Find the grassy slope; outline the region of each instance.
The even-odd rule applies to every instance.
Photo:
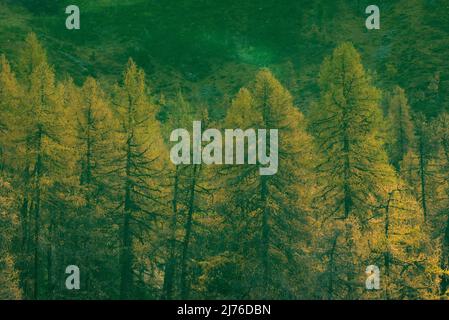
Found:
[[[317,92],[316,79],[321,61],[340,41],[353,41],[360,51],[366,65],[378,73],[379,86],[398,83],[407,88],[416,108],[424,108],[417,97],[426,87],[429,79],[436,71],[447,74],[447,33],[443,27],[448,18],[434,14],[435,7],[423,6],[424,0],[378,1],[382,11],[382,28],[378,31],[367,31],[364,26],[366,1],[360,0],[351,5],[344,1],[324,1],[320,4],[313,4],[308,1],[230,1],[128,0],[76,1],[81,10],[81,31],[65,30],[65,6],[74,2],[63,0],[49,7],[54,10],[37,10],[43,6],[33,6],[28,1],[28,11],[18,4],[0,4],[0,51],[14,57],[20,42],[30,30],[35,31],[48,49],[50,58],[60,76],[68,74],[80,82],[88,75],[93,75],[111,83],[117,80],[128,57],[133,57],[139,65],[145,68],[155,93],[162,91],[168,96],[180,89],[194,100],[205,100],[212,104],[219,104],[226,92],[230,96],[241,86],[247,83],[260,66],[269,66],[286,82],[287,61],[291,61],[298,76],[297,100],[304,110]],[[445,1],[434,0],[439,9]],[[448,88],[443,75],[442,80],[443,90]]]

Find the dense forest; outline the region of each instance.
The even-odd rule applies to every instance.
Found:
[[[448,2],[444,0],[378,1],[382,16],[381,30],[365,30],[365,1],[181,1],[81,1],[81,30],[65,30],[65,1],[0,1],[0,299],[448,299],[449,292],[449,66],[447,59],[449,51]],[[279,170],[274,176],[259,175],[259,165],[174,164],[169,160],[171,130],[192,127],[192,121],[202,121],[204,128],[279,128]],[[365,269],[372,264],[380,267],[380,290],[367,290]],[[71,265],[80,267],[80,290],[67,290],[65,269]]]

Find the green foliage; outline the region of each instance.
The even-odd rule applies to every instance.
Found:
[[[408,104],[406,95],[404,90],[399,87],[396,87],[388,100],[388,118],[390,127],[389,128],[389,142],[387,145],[387,150],[390,156],[392,164],[398,169],[401,162],[410,149],[414,141],[414,137],[413,126],[410,113],[410,108]]]
[[[324,202],[330,201],[328,215],[347,218],[352,214],[362,221],[367,221],[367,213],[378,193],[376,180],[381,181],[383,168],[386,164],[387,159],[382,149],[383,142],[379,139],[379,130],[382,118],[379,106],[380,92],[372,84],[370,77],[364,70],[358,53],[350,43],[344,43],[334,50],[333,55],[325,59],[321,68],[319,80],[321,89],[320,103],[313,106],[312,115],[312,131],[315,135],[319,150],[323,152],[323,160],[318,164],[317,171],[324,174],[324,186],[319,201]]]
[[[229,110],[225,123],[226,127],[247,129],[280,128],[279,137],[279,147],[280,162],[279,171],[274,176],[259,176],[258,166],[247,165],[231,167],[225,178],[226,188],[223,200],[226,204],[224,215],[225,225],[229,229],[230,243],[224,245],[232,247],[239,247],[238,254],[247,258],[243,272],[249,298],[269,297],[278,298],[288,298],[300,291],[300,283],[294,286],[289,285],[287,279],[305,277],[305,275],[297,270],[302,257],[299,245],[305,238],[308,204],[310,200],[310,187],[313,182],[310,165],[313,161],[313,149],[310,136],[305,132],[306,124],[303,116],[293,105],[291,95],[267,69],[263,69],[257,74],[254,82],[246,89],[241,89]],[[288,268],[278,269],[282,265],[288,265]]]
[[[120,210],[122,214],[120,228],[122,234],[121,241],[120,264],[120,298],[133,298],[134,290],[134,267],[144,268],[147,264],[151,264],[155,267],[155,261],[148,261],[144,256],[146,251],[140,252],[142,250],[151,250],[151,243],[143,242],[139,245],[135,244],[134,239],[136,231],[148,227],[151,231],[156,226],[155,222],[162,208],[160,200],[164,191],[161,185],[163,178],[164,155],[166,152],[160,134],[160,128],[156,120],[156,113],[155,106],[148,101],[143,70],[139,69],[130,58],[124,72],[122,84],[115,88],[114,102],[120,125],[119,132],[124,136],[118,143],[121,153],[117,164],[121,199],[119,205]]]
[[[10,183],[0,176],[0,241],[0,300],[18,300],[22,298],[22,291],[19,284],[19,276],[16,268],[14,256],[11,255],[14,235],[18,230],[18,219],[17,214],[14,210],[14,199],[12,187]]]

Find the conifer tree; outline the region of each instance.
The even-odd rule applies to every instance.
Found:
[[[75,110],[73,118],[75,129],[75,146],[78,154],[77,175],[78,183],[76,213],[72,215],[72,219],[66,219],[65,233],[67,239],[72,239],[71,261],[76,263],[83,271],[83,291],[89,297],[103,296],[110,297],[117,297],[117,284],[115,280],[120,276],[115,268],[117,264],[111,264],[107,261],[112,257],[118,257],[118,237],[113,231],[114,221],[110,213],[117,205],[116,199],[117,191],[115,174],[118,169],[114,164],[119,154],[114,144],[120,141],[118,122],[113,116],[109,102],[104,92],[94,78],[88,77],[81,89],[77,88],[72,81],[68,81],[65,85],[66,98],[70,108]],[[106,270],[112,276],[105,279],[100,275]]]
[[[317,166],[318,172],[326,174],[326,185],[321,194],[320,201],[331,202],[328,215],[346,218],[353,214],[361,220],[366,219],[366,209],[370,207],[372,196],[376,194],[375,183],[376,178],[380,178],[379,166],[385,164],[386,157],[382,150],[382,143],[378,135],[382,119],[379,104],[380,94],[379,90],[372,86],[370,76],[364,71],[359,54],[351,44],[345,43],[335,49],[331,57],[327,57],[321,67],[319,79],[321,92],[319,104],[313,106],[312,115],[312,128],[319,147],[324,156],[322,162]]]
[[[11,131],[14,129],[12,125],[13,119],[13,115],[19,112],[18,108],[20,99],[22,95],[21,88],[18,83],[8,61],[4,55],[0,55],[0,112],[1,116],[0,121],[0,174],[2,174],[6,164],[8,149],[13,147],[13,141],[12,141],[14,133]]]
[[[35,33],[31,33],[26,36],[25,42],[25,47],[20,51],[18,59],[18,73],[19,79],[25,82],[29,87],[30,83],[30,79],[29,76],[33,71],[36,68],[41,64],[47,63],[47,55],[45,50],[39,41]]]
[[[239,240],[241,249],[237,249],[237,254],[246,257],[248,268],[244,271],[248,287],[248,297],[289,297],[300,296],[296,288],[287,288],[284,283],[288,277],[300,277],[297,272],[297,267],[303,255],[297,246],[304,235],[308,206],[310,175],[310,165],[313,159],[313,152],[311,139],[305,131],[305,122],[303,116],[293,105],[291,95],[266,68],[257,73],[255,81],[249,89],[241,89],[228,112],[225,126],[245,129],[279,129],[279,169],[275,175],[259,175],[260,162],[257,166],[247,165],[231,166],[226,185],[227,191],[225,200],[228,207],[226,219],[237,238],[233,238],[234,248]],[[248,238],[242,236],[243,231]]]
[[[388,194],[380,208],[383,217],[372,220],[372,230],[370,238],[370,245],[371,249],[370,260],[382,270],[382,292],[380,298],[389,299],[414,299],[435,298],[437,291],[437,281],[436,272],[438,268],[438,260],[436,248],[433,244],[422,214],[420,205],[407,185],[398,180],[395,185],[394,179],[391,184],[385,184]]]
[[[168,229],[166,237],[167,241],[166,245],[168,254],[165,267],[162,299],[171,299],[177,295],[181,288],[180,279],[180,275],[182,268],[180,249],[179,245],[182,241],[180,231],[180,226],[183,221],[182,217],[186,212],[186,190],[188,190],[188,172],[189,165],[176,165],[168,168],[172,173],[170,177],[172,187],[171,196],[171,214],[169,218]],[[180,91],[175,98],[162,107],[163,121],[164,137],[169,137],[172,130],[190,127],[193,119],[193,111],[191,106],[184,98]],[[184,273],[186,276],[186,269]]]
[[[431,202],[433,185],[432,181],[435,173],[435,166],[437,166],[434,160],[436,150],[435,139],[431,125],[423,114],[417,114],[414,119],[415,125],[415,132],[416,140],[413,152],[409,152],[408,156],[406,160],[407,164],[404,171],[409,173],[408,178],[410,185],[414,187],[416,194],[421,206],[425,221],[427,221],[430,211]]]
[[[392,164],[398,169],[400,164],[404,157],[412,146],[414,142],[414,138],[413,125],[410,114],[410,108],[408,104],[407,98],[403,89],[399,87],[394,87],[392,95],[389,97],[387,109],[388,107],[389,132],[390,130],[389,142],[387,145],[387,149],[389,153]]]
[[[370,253],[367,233],[367,230],[360,227],[360,223],[355,216],[351,216],[345,219],[334,219],[327,217],[319,217],[316,221],[313,237],[314,241],[313,252],[316,257],[314,270],[317,274],[314,286],[316,286],[315,293],[318,297],[328,299],[359,299],[363,296],[361,290],[358,290],[365,280],[362,273],[367,266],[362,262],[367,261]],[[316,208],[318,214],[325,215],[328,208]]]
[[[361,294],[354,289],[357,285],[361,262],[368,254],[367,243],[363,233],[384,195],[382,185],[389,167],[386,154],[383,150],[383,142],[379,135],[382,124],[382,115],[379,105],[381,92],[373,86],[369,74],[364,70],[359,54],[351,43],[343,43],[334,50],[332,55],[324,60],[319,74],[320,94],[319,103],[313,105],[311,112],[311,129],[316,138],[317,148],[321,151],[322,157],[316,168],[321,180],[321,187],[315,200],[324,230],[329,230],[327,243],[328,249],[323,249],[327,262],[328,297],[355,298]],[[334,224],[335,219],[343,219],[342,223]],[[337,285],[342,287],[335,293]]]
[[[438,178],[436,182],[437,188],[437,192],[435,198],[439,200],[437,209],[433,224],[437,233],[441,239],[441,250],[440,265],[441,271],[440,280],[440,294],[443,296],[447,296],[449,287],[449,214],[449,183],[448,185],[449,177],[449,115],[446,113],[442,113],[436,120],[438,148],[437,156],[438,162],[437,171],[436,175]]]
[[[20,119],[14,120],[21,123],[19,146],[19,164],[23,170],[22,181],[22,207],[21,217],[24,230],[32,233],[24,235],[28,243],[25,254],[25,282],[32,282],[32,290],[26,290],[26,294],[36,299],[41,298],[41,289],[46,288],[47,294],[51,294],[52,288],[52,246],[51,235],[55,232],[54,225],[56,215],[65,209],[66,195],[63,191],[73,170],[73,154],[68,140],[71,136],[70,131],[65,122],[62,92],[56,85],[53,70],[46,61],[45,54],[35,35],[31,34],[27,38],[25,47],[21,55],[21,70],[30,73],[24,75],[25,90],[22,103],[24,109],[20,114]],[[46,268],[46,279],[47,287],[40,283],[43,278],[43,257],[44,247],[48,248]]]
[[[17,185],[11,185],[10,181],[14,180],[14,173],[12,169],[14,154],[14,139],[16,139],[14,129],[13,116],[18,113],[19,102],[22,94],[21,89],[17,81],[8,61],[4,55],[0,55],[0,60],[0,227],[0,300],[13,299],[20,299],[22,295],[19,282],[19,278],[16,266],[17,258],[19,257],[13,245],[17,239],[18,227],[18,218],[15,206],[14,188]]]
[[[201,233],[197,230],[196,225],[202,224],[202,220],[208,220],[208,209],[210,200],[211,186],[214,185],[212,171],[202,164],[191,163],[191,164],[181,166],[182,173],[180,183],[185,192],[180,199],[179,205],[183,213],[182,226],[182,237],[180,249],[179,267],[180,297],[187,300],[191,295],[192,284],[196,280],[194,275],[197,273],[198,266],[195,261],[203,259],[205,254],[203,249],[204,245],[201,241]],[[210,125],[209,115],[206,107],[202,106],[192,115],[197,119],[201,119],[202,126],[205,128]]]
[[[0,300],[17,300],[22,298],[22,292],[20,287],[19,276],[17,271],[15,255],[13,250],[14,246],[15,234],[18,230],[18,218],[14,203],[13,186],[0,175]]]
[[[138,231],[142,231],[142,227],[154,231],[153,223],[159,214],[162,205],[160,200],[163,195],[163,191],[158,180],[163,178],[163,159],[165,152],[158,123],[156,119],[156,107],[148,101],[144,72],[130,59],[125,70],[122,84],[116,88],[115,101],[120,123],[120,131],[123,136],[122,140],[118,145],[121,150],[121,154],[118,165],[122,169],[119,173],[122,199],[119,205],[122,214],[120,226],[121,240],[120,265],[120,298],[129,298],[133,296],[134,288],[134,269],[136,261],[135,240]],[[150,245],[146,240],[145,245]]]

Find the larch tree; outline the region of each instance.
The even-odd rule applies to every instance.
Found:
[[[170,183],[171,189],[170,196],[170,200],[171,213],[167,220],[166,233],[164,239],[166,239],[167,254],[164,273],[164,279],[162,291],[162,299],[171,299],[181,294],[181,274],[182,268],[184,265],[184,275],[186,276],[185,264],[182,261],[183,257],[181,254],[182,234],[182,223],[186,220],[182,218],[189,212],[186,206],[186,195],[190,185],[188,184],[190,170],[189,172],[190,165],[172,165],[167,169],[171,172],[170,177]],[[164,137],[168,139],[172,131],[179,128],[187,128],[191,126],[193,118],[193,109],[183,96],[179,91],[175,98],[169,101],[162,106],[161,114],[163,126]],[[186,278],[183,285],[186,286]],[[184,295],[186,292],[186,288],[184,288]]]
[[[412,189],[399,179],[392,176],[391,182],[384,184],[387,194],[379,208],[379,215],[371,220],[370,239],[370,252],[369,261],[379,267],[382,272],[382,290],[371,293],[367,292],[365,297],[373,297],[378,294],[377,298],[388,299],[431,299],[437,297],[438,247],[433,245],[429,228],[425,225],[421,206],[415,197]]]
[[[361,220],[366,219],[366,209],[370,207],[371,199],[376,193],[374,180],[380,177],[379,166],[386,164],[386,156],[382,149],[383,142],[379,138],[379,129],[383,120],[379,106],[380,92],[372,85],[370,77],[363,68],[359,54],[351,43],[344,43],[335,49],[332,56],[326,58],[321,67],[319,78],[321,93],[319,104],[313,105],[311,129],[316,138],[319,149],[323,154],[323,160],[317,167],[318,173],[325,173],[327,182],[319,200],[326,202],[330,201],[328,214],[334,216],[345,218],[354,215]]]
[[[23,81],[29,86],[30,85],[29,76],[33,71],[36,67],[43,63],[47,63],[47,55],[45,50],[39,41],[35,33],[31,33],[27,35],[25,41],[24,46],[21,51],[18,58],[18,70],[17,68],[19,78]]]
[[[322,156],[315,170],[320,178],[320,190],[315,200],[315,206],[320,213],[322,226],[329,231],[328,249],[324,251],[330,274],[327,278],[329,297],[354,298],[361,293],[354,290],[359,282],[358,277],[362,259],[366,257],[368,243],[363,236],[368,222],[384,195],[381,187],[385,171],[389,169],[387,156],[383,149],[383,142],[380,131],[383,119],[380,107],[380,91],[373,86],[371,78],[363,67],[359,53],[350,43],[343,43],[334,50],[331,56],[326,58],[321,67],[319,76],[320,100],[312,106],[310,129],[316,139],[317,147]],[[335,292],[336,283],[343,286],[339,292]],[[335,219],[341,219],[342,223],[334,223]]]
[[[22,299],[22,291],[20,286],[19,275],[16,265],[16,255],[13,249],[15,248],[14,243],[16,239],[15,235],[18,231],[19,227],[18,215],[15,209],[15,199],[12,185],[0,174],[0,300],[17,300]]]
[[[278,129],[278,142],[266,146],[265,153],[275,152],[274,148],[278,148],[278,171],[272,175],[260,175],[259,169],[264,166],[260,162],[255,165],[232,165],[226,173],[226,218],[235,236],[233,250],[237,249],[237,254],[250,260],[254,265],[247,268],[244,276],[248,286],[247,297],[298,297],[301,293],[298,286],[288,287],[286,279],[293,277],[297,280],[305,275],[298,271],[299,265],[305,269],[303,252],[300,245],[306,236],[306,224],[309,207],[311,179],[311,163],[313,163],[313,146],[311,138],[306,132],[306,125],[303,115],[293,104],[291,95],[279,82],[268,69],[263,69],[256,76],[255,80],[248,89],[241,89],[228,112],[225,122],[226,127],[235,127],[243,130],[252,129]],[[246,137],[248,150],[256,146],[249,143],[250,137]],[[234,246],[240,241],[241,246]]]
[[[389,126],[389,134],[387,146],[387,150],[389,154],[392,163],[398,171],[401,163],[404,157],[412,147],[414,142],[414,131],[412,120],[411,121],[410,109],[405,92],[401,87],[395,87],[387,102]]]
[[[437,208],[433,223],[432,224],[441,243],[440,267],[441,269],[440,280],[440,294],[445,297],[448,295],[449,285],[449,201],[449,120],[449,116],[447,113],[443,113],[435,120],[437,131],[437,154],[436,181],[437,190],[436,195]]]
[[[437,149],[436,136],[432,133],[437,128],[433,128],[434,122],[429,122],[423,114],[420,113],[415,115],[414,119],[415,127],[415,142],[412,149],[405,155],[401,169],[401,173],[404,178],[415,191],[416,197],[419,201],[422,209],[421,211],[426,222],[435,204],[433,200],[435,200],[433,195],[435,186],[434,179],[439,165],[435,158]]]
[[[67,236],[73,239],[73,250],[71,256],[73,262],[76,256],[77,265],[84,270],[82,291],[89,297],[103,296],[112,298],[118,296],[118,292],[110,288],[118,288],[116,281],[119,277],[116,267],[117,263],[113,264],[107,262],[112,257],[118,257],[118,237],[114,229],[114,222],[110,213],[117,204],[116,198],[117,190],[115,175],[119,168],[115,163],[120,154],[114,144],[120,141],[118,121],[114,118],[108,98],[94,78],[88,77],[80,90],[71,82],[66,84],[67,97],[70,107],[74,109],[75,145],[78,153],[77,176],[79,183],[78,205],[79,209],[70,221],[66,220]],[[100,276],[106,270],[115,276],[106,279]]]
[[[144,269],[151,268],[143,264],[149,263],[153,269],[156,265],[156,261],[150,257],[151,260],[136,256],[136,249],[151,250],[151,245],[148,241],[148,232],[155,231],[156,226],[155,222],[160,214],[160,209],[165,206],[160,200],[163,196],[164,191],[160,182],[163,177],[164,158],[167,154],[162,139],[159,124],[156,120],[156,106],[149,101],[145,83],[145,76],[143,70],[138,68],[130,58],[124,73],[122,84],[116,88],[114,101],[120,122],[120,132],[124,137],[117,145],[122,152],[117,164],[121,169],[119,176],[122,191],[121,195],[122,199],[119,205],[121,214],[120,231],[121,244],[120,255],[120,298],[129,298],[133,296],[135,280],[135,266],[139,262]],[[140,243],[134,241],[137,236]],[[141,254],[148,256],[148,251]],[[147,234],[144,238],[142,234]]]
[[[183,201],[185,209],[183,217],[183,233],[180,258],[180,290],[181,298],[186,299],[190,298],[192,284],[194,281],[194,276],[197,272],[198,266],[195,262],[204,259],[204,242],[202,240],[201,233],[196,230],[198,225],[204,224],[204,220],[208,220],[208,212],[211,189],[214,184],[213,170],[202,164],[193,163],[185,167],[185,178],[183,184],[186,191],[184,201]],[[209,127],[210,123],[209,114],[205,106],[201,106],[194,117],[201,120],[203,128]]]
[[[13,115],[19,112],[19,103],[22,95],[21,88],[15,76],[5,55],[0,55],[0,112],[1,116],[0,121],[0,174],[2,174],[6,166],[7,154],[13,155],[12,150],[9,153],[8,151],[13,145],[13,138],[14,134],[13,129]]]
[[[20,285],[17,263],[20,256],[17,251],[18,246],[14,244],[20,243],[19,230],[19,217],[16,208],[16,193],[14,192],[17,184],[12,182],[16,180],[13,168],[15,156],[15,141],[17,138],[17,133],[15,129],[15,115],[19,113],[20,101],[22,94],[22,90],[8,61],[4,55],[0,55],[0,60],[0,244],[0,300],[13,299],[21,299],[23,295]]]
[[[21,54],[20,64],[25,90],[22,102],[23,108],[15,121],[20,122],[20,136],[18,143],[19,164],[23,173],[21,178],[22,188],[21,222],[27,234],[23,235],[27,243],[24,247],[25,267],[24,274],[26,283],[32,282],[32,288],[25,289],[25,294],[36,299],[45,296],[41,289],[46,289],[47,296],[51,296],[53,283],[52,248],[53,244],[51,238],[55,231],[55,218],[64,212],[65,205],[68,200],[64,191],[74,167],[73,151],[70,147],[70,129],[66,124],[67,119],[64,115],[64,106],[62,92],[55,82],[55,77],[52,67],[47,63],[45,54],[35,35],[31,34],[27,37],[26,45]],[[43,254],[47,248],[47,254],[44,261]],[[41,282],[45,275],[45,286]],[[44,274],[44,265],[46,265],[46,274]]]

